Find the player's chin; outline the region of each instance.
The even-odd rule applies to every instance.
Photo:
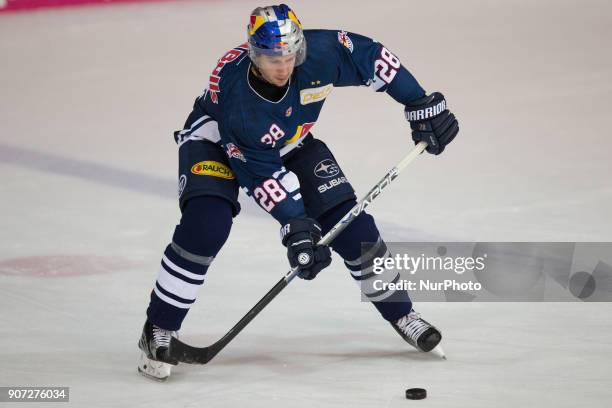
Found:
[[[275,78],[273,84],[274,82],[274,85],[281,87],[286,85],[288,81],[289,77],[282,79]]]

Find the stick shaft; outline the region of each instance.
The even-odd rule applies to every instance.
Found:
[[[257,316],[297,275],[300,270],[296,268],[291,270],[282,278],[256,303],[223,337],[213,344],[207,347],[199,348],[190,346],[175,338],[172,339],[171,351],[181,362],[197,364],[206,364],[213,358]],[[425,142],[421,142],[394,167],[319,241],[316,245],[328,245],[360,214],[364,211],[399,174],[404,169],[423,152],[427,145]]]
[[[395,178],[413,161],[424,151],[427,146],[426,142],[419,142],[414,149],[409,152],[398,164],[389,171],[342,219],[323,236],[317,245],[328,245],[359,215],[376,199],[386,187],[390,185]],[[300,271],[296,268],[288,272],[285,278],[289,283],[296,275]]]

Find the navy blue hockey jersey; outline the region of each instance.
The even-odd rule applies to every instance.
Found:
[[[239,184],[265,210],[282,223],[292,218],[306,216],[297,177],[285,169],[281,158],[299,145],[316,123],[324,102],[334,87],[353,86],[368,86],[379,92],[386,92],[399,102],[404,104],[422,97],[426,94],[415,79],[401,64],[398,58],[381,44],[367,37],[343,31],[323,30],[304,30],[307,47],[307,57],[304,63],[295,68],[285,95],[277,102],[266,100],[249,85],[248,77],[251,61],[248,55],[248,45],[244,44],[229,51],[218,62],[210,77],[208,87],[196,101],[183,130],[174,135],[179,145],[189,140],[208,140],[220,144],[226,152]]]

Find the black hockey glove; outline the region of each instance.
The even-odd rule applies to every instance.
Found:
[[[287,247],[287,255],[292,268],[299,267],[298,276],[303,279],[310,280],[314,279],[318,273],[331,264],[331,252],[328,246],[314,246],[321,239],[321,228],[315,220],[310,218],[296,218],[291,220],[281,228],[281,237],[283,245]]]
[[[429,153],[437,155],[443,152],[445,148],[455,137],[459,130],[458,123],[454,115],[448,111],[445,98],[440,92],[435,92],[430,95],[409,103],[405,108],[405,112],[406,118],[410,123],[412,130],[412,137],[416,144],[424,140],[428,145],[426,149]]]

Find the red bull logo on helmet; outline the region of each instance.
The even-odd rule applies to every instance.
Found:
[[[262,55],[273,56],[283,56],[296,54],[296,61],[295,65],[298,66],[303,63],[306,57],[306,45],[301,23],[293,11],[286,4],[282,4],[277,6],[257,7],[251,14],[249,23],[247,29],[248,41],[250,46],[249,51],[249,55],[252,61],[257,65],[258,57]]]
[[[249,35],[254,35],[255,33],[265,22],[266,21],[264,17],[260,15],[252,15],[250,16]]]

